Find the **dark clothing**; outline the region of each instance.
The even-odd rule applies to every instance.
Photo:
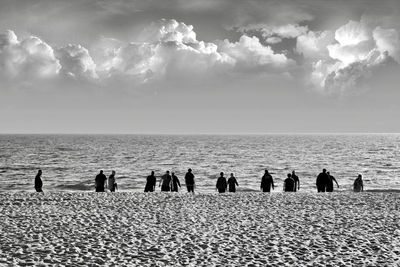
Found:
[[[327,181],[326,188],[326,192],[333,192],[334,190],[334,186],[333,182],[335,181],[335,183],[337,183],[336,179],[333,176],[329,175],[329,180]]]
[[[35,183],[34,187],[37,193],[38,192],[43,192],[42,189],[43,183],[41,179],[41,175],[39,174],[37,174],[35,178]]]
[[[294,188],[294,192],[296,192],[298,190],[299,186],[299,179],[297,175],[293,174],[291,175],[293,176],[291,176],[295,183]]]
[[[96,176],[95,181],[96,192],[104,192],[105,190],[104,185],[105,187],[105,181],[107,180],[106,176],[102,173],[100,173]]]
[[[329,175],[326,173],[321,172],[317,177],[316,184],[318,192],[324,192],[326,191],[326,187],[330,180]]]
[[[154,188],[156,184],[156,177],[153,175],[149,175],[146,180],[146,184],[145,187],[144,192],[153,192],[154,190]]]
[[[171,177],[169,174],[164,174],[161,178],[161,183],[162,181],[161,187],[161,191],[167,192],[165,191],[170,191]]]
[[[284,184],[284,191],[287,192],[294,192],[295,190],[295,183],[294,179],[290,178],[286,178],[288,179],[285,179]]]
[[[219,193],[223,193],[225,192],[227,187],[227,183],[226,178],[221,176],[222,177],[219,177],[216,184],[216,188],[218,189]]]
[[[172,178],[172,186],[171,191],[174,192],[178,192],[178,186],[181,187],[180,182],[177,176],[173,175]]]
[[[270,192],[271,188],[271,185],[274,189],[274,184],[272,176],[268,173],[264,175],[262,178],[261,183],[260,189],[261,188],[263,192]]]
[[[227,182],[228,184],[229,192],[236,192],[236,186],[238,186],[238,185],[237,181],[235,177],[230,177]]]
[[[362,178],[356,178],[353,185],[353,191],[356,192],[362,192],[363,190],[363,182]]]
[[[194,186],[195,182],[194,181],[194,177],[193,173],[189,172],[187,172],[185,176],[185,183],[187,187],[188,192],[194,192]]]

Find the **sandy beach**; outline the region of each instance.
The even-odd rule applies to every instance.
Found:
[[[202,266],[398,266],[400,255],[400,202],[398,193],[273,193],[200,194],[192,195],[184,193],[118,193],[50,193],[43,194],[28,193],[0,193],[0,219],[1,223],[0,242],[0,266],[75,266],[175,266],[179,265]]]

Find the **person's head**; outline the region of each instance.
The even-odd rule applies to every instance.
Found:
[[[166,171],[166,174],[169,174],[169,171]]]
[[[265,173],[268,173],[268,170],[266,168]]]
[[[40,168],[38,171],[39,176],[40,175],[42,174],[42,170]]]
[[[112,171],[112,175],[115,175],[116,173],[113,169]]]
[[[324,172],[322,173],[326,173],[326,169],[321,170]]]
[[[154,171],[151,171],[151,175],[154,175]]]
[[[220,172],[220,176],[223,177],[224,173],[222,172]]]
[[[192,169],[189,168],[188,171],[189,173],[192,172]]]
[[[361,179],[362,179],[362,175],[360,174],[358,174],[358,178]]]
[[[174,172],[172,172],[171,175],[174,176]]]
[[[103,170],[100,170],[100,174],[103,174]]]
[[[229,175],[232,177],[234,177],[234,174],[232,173]]]
[[[289,172],[287,175],[288,178],[291,178],[291,174]]]
[[[293,176],[295,174],[295,170],[293,170],[292,172]]]
[[[330,172],[328,170],[327,174],[330,175]]]

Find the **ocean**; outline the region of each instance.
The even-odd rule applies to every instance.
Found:
[[[183,184],[185,172],[191,167],[196,178],[197,192],[215,192],[216,179],[222,171],[228,176],[233,172],[239,183],[238,191],[259,191],[260,181],[265,169],[269,170],[275,180],[275,192],[281,192],[283,188],[283,181],[288,173],[295,170],[300,180],[300,191],[316,191],[315,186],[316,177],[324,167],[335,177],[341,187],[335,191],[349,191],[358,173],[363,174],[365,190],[400,190],[399,172],[400,168],[400,134],[269,134],[267,135],[0,135],[0,191],[24,191],[33,192],[34,178],[39,168],[43,170],[42,178],[45,192],[70,191],[94,191],[94,178],[102,169],[107,176],[115,169],[117,182],[120,191],[142,192],[148,175],[154,170],[158,178],[168,170],[174,172]],[[183,185],[181,194],[186,191]]]

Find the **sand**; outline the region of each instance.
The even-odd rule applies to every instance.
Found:
[[[182,193],[118,193],[47,193],[43,195],[34,193],[0,194],[0,266],[75,266],[175,266],[179,265],[200,266],[370,266],[398,266],[400,262],[400,202],[398,193],[272,193],[200,194],[194,195]]]

